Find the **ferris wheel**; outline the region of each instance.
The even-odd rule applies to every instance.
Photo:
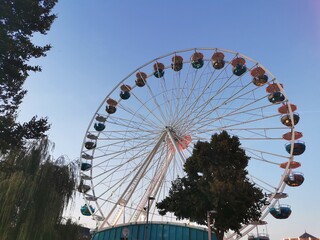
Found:
[[[80,162],[81,166],[79,191],[83,193],[85,203],[81,210],[82,214],[89,216],[96,220],[100,229],[120,224],[145,221],[147,217],[151,221],[176,221],[174,215],[160,216],[154,204],[166,197],[173,181],[178,177],[184,177],[183,165],[192,152],[194,145],[197,141],[209,141],[212,135],[223,130],[239,138],[242,147],[250,158],[248,168],[250,180],[263,190],[268,198],[269,205],[263,206],[261,221],[270,213],[275,217],[281,219],[289,217],[291,210],[288,206],[280,205],[279,201],[288,196],[284,191],[286,186],[300,186],[304,179],[304,175],[293,170],[301,165],[294,157],[304,153],[305,143],[299,140],[303,134],[294,129],[300,118],[296,112],[297,106],[291,103],[284,90],[284,86],[263,66],[254,60],[237,52],[215,48],[194,48],[173,52],[157,58],[139,67],[118,83],[104,99],[92,117],[82,144]],[[241,231],[243,235],[249,233],[258,223],[253,223],[242,227]],[[236,234],[230,233],[227,238],[235,238]]]

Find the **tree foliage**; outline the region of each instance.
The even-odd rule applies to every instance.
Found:
[[[46,34],[50,28],[56,16],[50,12],[58,0],[2,0],[0,3],[0,152],[5,153],[13,147],[22,147],[27,139],[39,138],[50,128],[46,118],[37,119],[37,116],[33,117],[30,121],[22,124],[17,122],[17,111],[20,104],[27,91],[23,89],[23,85],[30,72],[37,72],[41,71],[41,66],[33,66],[29,64],[29,60],[46,56],[46,52],[52,47],[50,45],[40,46],[33,44],[32,41],[34,34]]]
[[[260,208],[267,202],[261,190],[248,180],[247,175],[248,173],[246,169],[249,159],[244,150],[240,148],[240,143],[238,138],[234,136],[231,138],[225,130],[219,134],[213,135],[210,142],[196,142],[191,158],[190,156],[185,163],[184,169],[186,173],[186,177],[179,177],[174,181],[167,197],[157,204],[160,214],[164,215],[168,212],[173,212],[178,219],[188,219],[199,224],[207,224],[207,212],[214,210],[212,215],[210,224],[218,239],[222,240],[224,235],[229,229],[239,233],[242,224],[247,224],[254,220],[258,220],[261,215]],[[215,220],[213,225],[213,219]]]
[[[76,180],[76,167],[72,164],[66,165],[62,156],[54,162],[48,152],[49,143],[43,135],[50,127],[46,118],[32,117],[30,121],[22,123],[17,121],[19,107],[27,91],[22,86],[31,72],[41,72],[41,67],[37,65],[30,65],[30,59],[44,57],[51,48],[49,44],[40,46],[33,43],[34,35],[46,35],[57,15],[50,13],[58,0],[0,0],[0,6],[0,201],[2,205],[0,212],[0,239],[6,240],[17,239],[22,240],[37,239],[80,239],[80,227],[69,221],[62,224],[62,214],[74,196]],[[27,141],[34,139],[39,141]]]
[[[61,226],[62,214],[72,199],[75,193],[76,181],[76,164],[70,164],[66,165],[63,156],[54,161],[48,153],[49,143],[44,139],[35,143],[27,149],[11,151],[1,160],[13,166],[14,171],[0,172],[0,202],[3,204],[0,212],[0,239],[8,240],[15,239],[27,240],[32,239],[44,239],[48,240],[53,239],[62,239],[59,235],[67,233],[60,233]],[[75,231],[69,227],[68,229]]]
[[[74,240],[72,239],[81,240],[87,240],[91,239],[91,237],[90,230],[87,228],[81,226],[74,222],[69,218],[70,219],[67,219],[65,223],[61,224],[58,224],[56,229],[58,233],[59,238],[56,240]]]

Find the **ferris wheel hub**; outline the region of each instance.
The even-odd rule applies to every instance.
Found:
[[[180,133],[172,127],[171,126],[167,126],[165,127],[168,134],[166,137],[165,141],[167,144],[169,149],[173,152],[177,150],[177,147],[179,151],[186,149],[189,145],[191,143],[192,139],[190,135],[182,132]]]

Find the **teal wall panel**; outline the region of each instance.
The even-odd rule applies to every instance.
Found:
[[[208,240],[208,234],[205,228],[196,227],[192,227],[186,224],[179,224],[156,222],[158,223],[152,222],[147,225],[143,223],[132,224],[124,225],[120,225],[102,230],[95,233],[92,240],[121,240],[125,237],[123,232],[128,232],[127,240],[132,240]],[[215,234],[212,234],[212,240],[216,240]]]

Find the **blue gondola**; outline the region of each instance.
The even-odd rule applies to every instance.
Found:
[[[198,52],[196,52],[192,55],[191,59],[191,63],[193,67],[193,68],[198,69],[202,68],[204,64],[204,62],[203,57],[204,57],[202,53]]]
[[[280,92],[275,92],[271,93],[268,97],[268,99],[271,103],[275,104],[283,102],[285,100],[285,96]]]
[[[245,65],[243,65],[237,64],[233,69],[233,74],[237,76],[240,76],[245,73],[247,69]]]
[[[82,163],[81,166],[81,170],[83,171],[87,171],[93,166],[91,164],[87,163]]]
[[[270,239],[268,235],[267,234],[263,234],[259,233],[258,235],[254,235],[252,234],[248,236],[248,240],[268,240]]]
[[[158,70],[154,72],[154,76],[157,78],[160,78],[164,76],[164,70],[160,69],[158,69]]]
[[[103,131],[105,128],[105,124],[98,122],[100,123],[95,123],[94,125],[94,129],[97,131]]]
[[[199,58],[200,59],[193,60],[192,63],[193,68],[198,69],[202,68],[204,64],[204,63],[203,59]]]
[[[295,156],[303,154],[306,148],[306,147],[305,143],[301,141],[298,141],[294,143],[293,150],[293,155],[295,155]],[[287,152],[290,153],[291,149],[291,143],[287,143],[285,147]]]
[[[121,99],[126,100],[130,98],[130,92],[128,91],[121,91],[120,94]]]
[[[92,214],[95,210],[90,204],[89,208],[86,203],[85,205],[82,206],[80,210],[81,210],[81,213],[85,216],[91,216]],[[89,209],[90,207],[90,211]]]
[[[160,63],[155,63],[153,66],[154,71],[154,75],[156,78],[160,78],[163,77],[165,72],[164,71],[164,64]]]
[[[284,205],[280,205],[282,206],[274,207],[270,208],[269,211],[271,215],[277,219],[286,219],[290,216],[292,211],[291,210],[290,206]]]

